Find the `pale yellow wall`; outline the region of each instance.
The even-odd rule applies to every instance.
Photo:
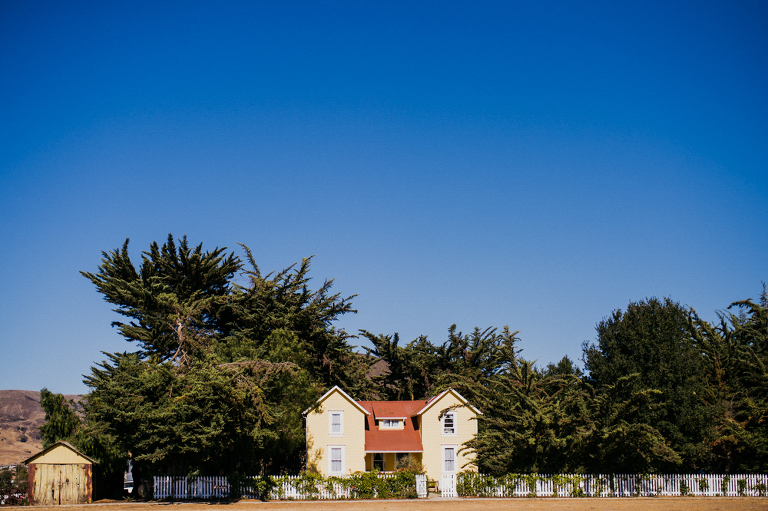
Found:
[[[366,470],[365,455],[365,414],[338,391],[334,391],[321,404],[321,408],[307,414],[306,419],[308,446],[308,468],[313,469],[324,475],[328,475],[329,467],[328,457],[329,453],[328,445],[343,445],[345,449],[345,459],[344,470],[347,474],[353,472]],[[330,412],[339,410],[343,412],[343,436],[330,436]]]
[[[477,431],[477,421],[473,418],[477,416],[471,408],[464,406],[452,393],[448,392],[436,402],[421,416],[420,429],[423,447],[423,453],[422,462],[430,479],[441,479],[443,468],[443,445],[456,445],[456,472],[463,470],[474,470],[471,466],[463,467],[475,457],[467,452],[459,453],[463,443],[473,438]],[[456,406],[451,411],[456,412],[456,436],[442,435],[442,423],[439,417],[443,409]]]
[[[40,464],[90,464],[90,461],[74,452],[70,449],[62,445],[59,445],[43,455],[33,460],[33,463]]]

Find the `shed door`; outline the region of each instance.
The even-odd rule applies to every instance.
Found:
[[[79,504],[86,502],[86,492],[85,465],[63,464],[41,464],[36,467],[35,486],[35,500],[41,505]]]

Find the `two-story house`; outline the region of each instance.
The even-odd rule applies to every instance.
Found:
[[[404,456],[412,455],[423,464],[429,478],[436,479],[447,473],[455,473],[463,469],[473,458],[471,453],[459,452],[463,443],[473,438],[477,432],[477,415],[482,414],[453,389],[449,389],[427,400],[405,401],[356,401],[338,387],[334,387],[319,399],[313,407],[305,411],[308,467],[324,475],[341,475],[359,471],[393,471]]]

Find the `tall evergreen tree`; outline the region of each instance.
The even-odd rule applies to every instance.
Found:
[[[530,472],[553,473],[579,471],[582,465],[577,452],[587,424],[585,404],[578,378],[571,375],[544,375],[528,360],[513,360],[503,372],[492,376],[482,386],[479,382],[465,381],[466,391],[474,396],[483,413],[479,418],[479,431],[476,438],[467,443],[467,447],[476,453],[478,466],[481,471],[496,474]]]
[[[227,334],[228,326],[220,317],[221,309],[225,305],[230,291],[232,278],[242,266],[241,260],[233,253],[225,254],[226,248],[217,248],[210,252],[203,252],[201,244],[192,249],[184,236],[177,247],[170,233],[162,248],[154,241],[150,246],[150,250],[143,253],[140,268],[136,269],[128,254],[129,239],[125,241],[121,249],[102,253],[103,257],[97,273],[80,272],[93,283],[106,301],[116,305],[116,312],[132,320],[128,323],[113,322],[125,339],[139,343],[141,356],[152,357],[159,362],[170,360],[181,365],[190,365],[195,357],[210,350],[215,339]]]
[[[88,431],[112,441],[118,456],[131,456],[142,477],[160,473],[169,474],[247,472],[299,470],[305,441],[301,414],[325,389],[337,384],[361,396],[370,390],[366,380],[367,359],[354,353],[346,332],[334,328],[333,323],[341,314],[352,313],[351,299],[330,292],[332,281],[326,281],[316,292],[309,289],[310,258],[273,275],[262,276],[248,248],[244,247],[250,268],[244,270],[242,260],[222,247],[204,252],[201,244],[192,249],[184,236],[177,245],[171,234],[161,248],[156,242],[144,253],[138,270],[129,259],[127,239],[121,250],[105,253],[97,273],[82,272],[130,323],[114,322],[127,341],[138,343],[138,351],[111,354],[85,378],[91,388],[85,409]],[[234,279],[241,270],[248,283],[239,285]]]
[[[304,258],[299,266],[293,265],[277,273],[263,276],[248,247],[243,246],[250,268],[244,272],[248,285],[234,285],[226,312],[230,329],[229,335],[218,343],[216,354],[223,361],[234,362],[251,359],[291,360],[305,370],[325,389],[337,385],[363,398],[371,395],[366,376],[369,361],[355,353],[348,341],[352,337],[342,329],[336,329],[332,324],[344,314],[355,313],[351,301],[355,296],[345,297],[331,291],[333,280],[327,280],[315,291],[309,289],[311,258]]]
[[[640,376],[639,372],[619,378],[614,384],[604,386],[597,391],[586,382],[580,382],[583,393],[579,396],[585,404],[581,412],[586,421],[582,437],[578,439],[580,446],[572,451],[580,461],[584,471],[594,473],[644,473],[675,472],[681,463],[681,458],[668,444],[666,439],[659,430],[641,419],[647,412],[660,409],[661,391],[650,389],[638,390],[636,383]]]
[[[589,372],[589,382],[595,386],[598,392],[618,383],[621,378],[636,373],[640,376],[630,385],[623,386],[619,398],[626,401],[635,393],[650,389],[661,391],[660,407],[639,411],[636,420],[660,431],[681,458],[683,470],[696,471],[706,468],[708,463],[707,441],[712,436],[712,422],[704,398],[703,358],[695,345],[690,309],[668,299],[651,299],[629,304],[626,311],[618,310],[597,325],[597,344],[584,344],[585,367]]]
[[[369,340],[374,347],[368,353],[386,362],[389,368],[387,373],[374,378],[377,393],[382,399],[407,400],[426,398],[438,391],[456,385],[463,380],[480,381],[500,371],[505,359],[505,347],[513,346],[516,341],[517,332],[512,332],[505,326],[500,333],[494,327],[483,330],[475,328],[472,333],[466,335],[457,330],[456,324],[449,327],[448,340],[436,346],[423,335],[404,346],[399,346],[399,336],[378,335],[362,330],[361,334]]]
[[[694,315],[695,339],[696,345],[704,360],[704,371],[707,381],[704,397],[710,408],[716,430],[709,444],[711,470],[727,472],[760,472],[768,470],[768,344],[768,298],[764,287],[759,301],[746,300],[733,303],[728,310],[719,312],[719,323],[712,325]]]

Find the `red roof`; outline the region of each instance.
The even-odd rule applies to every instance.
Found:
[[[423,452],[421,438],[414,415],[426,405],[426,401],[360,401],[356,402],[372,414],[366,416],[365,447],[365,452],[396,452],[400,453],[417,452]],[[404,429],[379,429],[374,421],[382,418],[405,418]]]

